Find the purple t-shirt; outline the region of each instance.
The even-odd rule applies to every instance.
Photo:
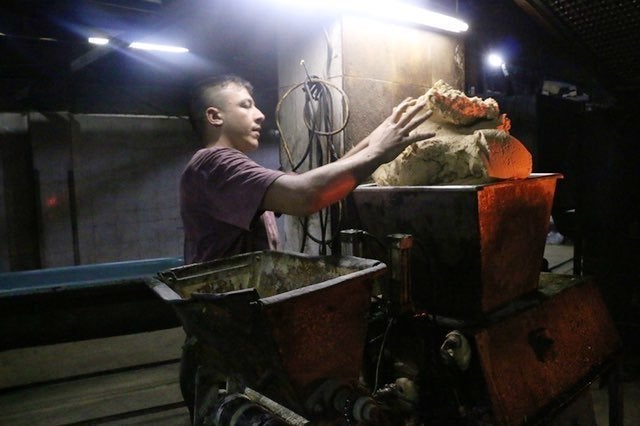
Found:
[[[265,226],[265,215],[274,213],[261,211],[260,207],[267,189],[283,172],[262,167],[238,150],[222,147],[200,149],[191,159],[182,175],[180,185],[180,204],[185,237],[184,246],[184,256],[186,264],[206,261],[255,250],[269,249],[268,232],[269,220]]]

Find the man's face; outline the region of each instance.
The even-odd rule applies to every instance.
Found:
[[[221,90],[220,95],[224,100],[220,107],[220,116],[223,120],[222,129],[222,136],[232,147],[244,152],[250,152],[258,148],[261,125],[265,118],[264,114],[256,107],[254,100],[246,88],[236,84],[230,84]]]

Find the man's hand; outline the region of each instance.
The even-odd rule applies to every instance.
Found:
[[[366,138],[339,160],[300,174],[286,174],[277,178],[266,192],[262,206],[266,210],[300,216],[307,216],[346,197],[359,183],[369,176],[380,164],[393,160],[408,146],[412,143],[434,137],[434,132],[409,134],[432,115],[430,110],[423,111],[425,104],[414,99],[407,98],[393,109],[392,114],[387,118]]]
[[[432,111],[428,110],[424,111],[425,102],[411,98],[407,98],[394,108],[391,115],[384,120],[368,137],[368,148],[378,151],[376,153],[382,157],[384,163],[394,159],[408,146],[413,143],[433,137],[435,132],[409,134],[432,115]]]

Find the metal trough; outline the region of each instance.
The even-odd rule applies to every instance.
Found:
[[[556,183],[562,176],[558,174],[532,174],[529,178],[476,185],[381,187],[374,185],[361,185],[353,191],[354,210],[352,214],[357,227],[381,239],[390,234],[397,233],[412,234],[416,243],[412,252],[411,270],[413,299],[417,306],[439,314],[465,318],[479,317],[537,288]]]
[[[134,281],[142,282],[142,277],[155,275],[159,271],[185,264],[181,258],[173,257],[92,264],[1,273],[0,274],[0,297],[5,297],[39,293],[56,292],[84,288],[119,285]]]
[[[184,264],[182,258],[157,258],[148,259],[0,273],[0,350],[41,345],[135,333],[179,326],[175,313],[146,286],[145,278],[154,276],[158,271]]]
[[[378,261],[353,257],[309,256],[303,254],[265,251],[245,254],[215,261],[175,268],[161,273],[148,284],[160,297],[174,306],[187,333],[200,340],[203,349],[199,356],[201,365],[216,369],[239,382],[266,395],[291,409],[303,411],[304,399],[316,384],[325,379],[357,381],[361,370],[372,284],[376,277],[384,274],[387,266]]]

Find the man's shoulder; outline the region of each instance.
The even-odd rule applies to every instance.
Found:
[[[192,157],[187,166],[187,169],[197,169],[205,168],[209,169],[221,165],[240,164],[247,163],[252,164],[255,162],[243,153],[233,148],[221,147],[210,147],[198,150]]]
[[[198,150],[193,156],[191,161],[204,161],[209,160],[214,161],[222,159],[229,158],[250,159],[243,153],[233,148],[225,147],[209,147]]]

